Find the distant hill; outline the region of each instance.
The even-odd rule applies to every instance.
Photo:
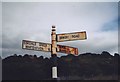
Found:
[[[116,53],[115,52],[114,56],[109,53],[110,52],[104,51],[100,54],[90,53],[86,53],[75,56],[71,54],[69,54],[65,56],[57,57],[58,71],[58,75],[59,79],[64,80],[117,80],[120,75],[118,72],[118,67],[120,67],[118,64],[120,57],[120,55]],[[53,63],[52,58],[45,58],[42,56],[38,57],[35,55],[30,55],[26,54],[23,56],[15,54],[12,56],[7,57],[4,59],[2,59],[2,66],[3,71],[2,76],[3,80],[51,80],[51,70]]]

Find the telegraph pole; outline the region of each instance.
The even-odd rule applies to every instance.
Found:
[[[52,77],[53,79],[57,79],[58,78],[57,75],[57,49],[56,36],[56,31],[55,26],[52,26],[51,40],[52,45],[51,43],[52,50],[51,51],[51,55],[53,62],[52,73]]]

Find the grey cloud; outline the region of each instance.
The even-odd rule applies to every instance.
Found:
[[[10,54],[19,53],[17,54],[28,53],[33,54],[35,53],[39,55],[39,53],[45,54],[43,53],[45,52],[30,51],[21,49],[21,41],[24,39],[40,42],[50,43],[51,41],[51,27],[53,24],[56,25],[57,34],[59,33],[63,33],[67,32],[67,33],[71,32],[75,32],[79,31],[86,30],[88,34],[88,39],[85,41],[81,41],[69,42],[57,43],[59,44],[63,44],[79,48],[79,52],[81,53],[86,52],[94,52],[98,53],[103,51],[104,50],[110,51],[111,53],[116,52],[117,52],[117,37],[114,37],[118,35],[112,29],[111,31],[113,32],[108,32],[104,31],[104,32],[100,30],[105,23],[107,27],[106,21],[107,22],[109,22],[113,20],[117,17],[117,14],[113,12],[117,12],[117,8],[116,3],[18,3],[11,3],[7,2],[9,3],[3,3],[2,7],[3,11],[3,20],[2,18],[3,23],[2,34],[3,34],[2,38],[3,52],[3,56],[5,57]],[[44,53],[47,54],[51,54],[49,53]],[[101,41],[99,40],[104,39]],[[114,40],[111,39],[115,38],[114,39]],[[99,41],[99,46],[98,44]],[[45,55],[48,56],[50,55]]]

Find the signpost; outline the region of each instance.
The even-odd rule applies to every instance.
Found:
[[[40,51],[51,52],[51,56],[53,60],[52,74],[52,78],[55,79],[57,79],[57,52],[63,53],[70,54],[78,55],[78,48],[68,46],[62,45],[57,45],[57,42],[69,41],[78,40],[83,40],[87,39],[86,32],[87,31],[80,32],[68,33],[60,34],[56,34],[56,31],[55,26],[52,26],[51,38],[51,42],[52,44],[47,43],[39,42],[24,40],[22,42],[22,47],[23,49],[32,50]]]
[[[69,41],[78,40],[82,40],[87,39],[86,32],[87,31],[82,31],[84,32],[77,32],[71,33],[57,34],[57,42]]]

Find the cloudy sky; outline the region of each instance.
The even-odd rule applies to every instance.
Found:
[[[55,25],[57,34],[62,33],[78,32],[82,31],[86,31],[87,33],[87,40],[68,41],[66,42],[58,42],[57,44],[65,45],[75,47],[79,49],[79,54],[88,52],[95,53],[102,53],[102,51],[107,51],[111,53],[111,54],[118,53],[118,3],[116,2],[3,2],[2,5],[2,49],[2,56],[3,58],[14,54],[18,54],[22,55],[27,53],[32,55],[36,54],[38,56],[42,55],[46,57],[50,57],[50,53],[48,52],[34,51],[27,50],[23,50],[21,46],[22,40],[26,39],[27,40],[37,41],[38,42],[51,43],[51,29],[52,25]],[[57,55],[59,56],[66,55],[60,53]]]

